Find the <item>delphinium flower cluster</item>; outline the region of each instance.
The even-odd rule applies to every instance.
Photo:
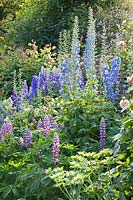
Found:
[[[44,67],[42,67],[40,72],[39,75],[40,76],[33,76],[32,79],[30,90],[29,96],[29,100],[30,100],[34,97],[38,95],[38,90],[42,91],[41,92],[44,96],[46,95],[59,96],[61,92],[61,86],[62,88],[60,77],[60,73],[55,70],[54,71],[49,73],[44,70]]]
[[[29,99],[30,101],[33,97],[37,96],[38,88],[38,76],[33,75],[35,76],[32,77],[31,86],[29,92]]]
[[[58,163],[59,159],[60,144],[60,139],[57,133],[53,136],[52,145],[52,161],[54,164]]]
[[[22,103],[23,99],[28,99],[29,95],[28,86],[26,81],[25,79],[22,83],[22,88],[17,91],[16,84],[15,82],[14,84],[14,88],[11,96],[12,102],[12,107],[16,109],[17,112],[21,112],[22,110]]]
[[[69,77],[71,85],[70,83],[70,90],[75,91],[76,91],[79,86],[79,81],[81,77],[80,60],[80,47],[79,34],[78,21],[78,17],[75,17],[74,25],[73,29],[72,40],[71,50],[70,63],[70,70],[69,68],[70,72]]]
[[[94,62],[95,56],[95,20],[93,18],[93,12],[91,8],[90,7],[89,14],[89,20],[87,33],[86,37],[86,41],[84,55],[84,64],[86,72],[87,79],[88,78],[89,78],[93,77],[94,69],[95,60]]]
[[[72,38],[71,49],[69,54],[65,56],[64,55],[65,59],[64,58],[59,66],[61,73],[61,82],[63,87],[62,89],[65,93],[70,92],[74,94],[75,93],[76,93],[79,88],[83,87],[84,83],[83,81],[82,72],[80,66],[80,45],[79,34],[78,21],[78,17],[75,17],[73,31]]]
[[[4,121],[4,123],[1,128],[0,131],[0,141],[4,141],[4,139],[5,135],[9,133],[10,134],[14,133],[13,132],[13,126],[9,118],[6,118]]]
[[[17,113],[18,112],[20,111],[21,113],[22,109],[22,94],[18,93],[17,95],[17,93],[14,89],[11,96],[12,102],[12,107],[16,109]]]
[[[102,118],[100,122],[100,150],[104,149],[106,146],[106,124],[104,118]]]
[[[46,94],[46,96],[48,92],[47,83],[47,75],[45,71],[43,66],[42,65],[39,75],[39,87],[42,93]]]
[[[119,91],[118,84],[119,86],[119,81],[118,76],[119,72],[120,64],[121,63],[120,58],[114,58],[112,61],[112,68],[110,69],[107,65],[103,67],[102,71],[103,85],[104,89],[103,93],[106,98],[114,103],[115,103],[116,98],[118,97]]]
[[[55,72],[57,71],[54,72],[49,75],[49,81],[48,90],[49,94],[50,94],[54,97],[59,96],[61,94],[62,90],[61,78],[59,72]]]

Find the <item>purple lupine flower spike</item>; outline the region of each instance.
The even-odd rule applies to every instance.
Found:
[[[52,162],[56,164],[57,162],[58,164],[59,158],[60,144],[60,139],[58,135],[59,134],[55,134],[53,137],[52,144]]]
[[[57,132],[58,130],[58,126],[57,122],[53,122],[55,121],[51,122],[51,129],[56,129]]]
[[[4,142],[4,136],[1,132],[0,130],[0,142]]]
[[[40,119],[37,124],[37,130],[39,130],[43,129],[43,123]]]
[[[106,146],[106,124],[104,118],[102,118],[100,122],[100,150],[105,148]]]
[[[47,117],[44,117],[43,123],[44,133],[43,132],[44,136],[48,136],[51,129],[51,117],[48,116],[49,117],[45,116]]]
[[[10,134],[14,133],[13,132],[13,127],[11,122],[9,118],[6,118],[3,125],[2,126],[0,130],[0,141],[4,142],[2,141],[4,141],[4,136],[9,133]]]
[[[28,129],[27,129],[24,134],[23,141],[23,143],[26,148],[30,148],[31,147],[32,139],[32,134],[30,130]]]
[[[23,98],[28,98],[28,94],[29,94],[28,90],[28,86],[26,80],[24,80],[22,84],[22,94]]]
[[[2,127],[1,126],[1,130],[2,134],[11,133],[13,132],[13,127],[11,122],[9,118],[6,118]]]
[[[58,130],[58,126],[57,122],[54,121],[51,116],[45,116],[42,122],[40,119],[37,124],[37,130],[43,130],[43,134],[44,136],[48,136],[50,132],[51,129],[56,129],[57,132]]]

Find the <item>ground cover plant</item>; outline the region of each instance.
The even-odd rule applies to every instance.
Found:
[[[107,50],[106,32],[103,26],[103,38],[101,44],[101,53],[100,63],[97,70],[95,65],[96,55],[96,40],[95,21],[91,7],[89,10],[89,17],[84,50],[81,46],[79,33],[78,17],[75,17],[72,34],[66,31],[60,34],[60,42],[58,55],[53,54],[55,48],[50,45],[38,50],[36,43],[34,40],[28,45],[32,48],[19,53],[25,59],[17,59],[19,54],[12,53],[12,57],[14,61],[18,66],[21,64],[18,71],[14,71],[14,64],[11,65],[12,77],[12,94],[10,88],[7,92],[8,96],[0,102],[0,176],[0,200],[10,199],[17,200],[101,200],[130,200],[132,195],[132,150],[133,146],[132,142],[133,124],[133,79],[131,63],[132,56],[130,53],[129,60],[128,75],[124,73],[127,69],[123,63],[125,52],[131,51],[131,47],[127,47],[125,41],[119,41],[113,53],[108,59]],[[31,77],[28,73],[31,69],[33,73]],[[5,83],[10,84],[7,77]],[[4,62],[6,70],[7,62]],[[6,77],[11,75],[6,73]]]

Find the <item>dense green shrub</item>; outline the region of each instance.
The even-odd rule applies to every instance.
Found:
[[[54,108],[57,112],[57,119],[59,124],[64,124],[63,137],[63,141],[67,141],[69,143],[73,143],[77,148],[77,150],[86,148],[84,145],[86,142],[90,143],[87,147],[90,151],[99,149],[99,123],[102,117],[104,117],[107,124],[107,135],[109,140],[107,140],[107,145],[112,146],[112,145],[109,138],[113,135],[114,135],[118,132],[117,125],[119,128],[119,114],[116,113],[116,108],[111,103],[107,102],[99,96],[94,93],[88,89],[83,89],[79,94],[72,99],[66,98],[64,99],[60,98],[55,100],[51,105],[51,107],[56,107]]]
[[[27,43],[33,39],[36,40],[39,45],[43,45],[50,42],[57,44],[59,35],[60,32],[65,29],[70,31],[72,26],[74,16],[79,16],[79,25],[81,33],[81,36],[85,37],[87,21],[88,11],[89,7],[93,8],[96,21],[96,27],[98,34],[98,39],[100,44],[101,31],[102,29],[102,24],[105,22],[108,31],[107,31],[110,43],[110,46],[112,46],[111,39],[115,38],[115,33],[118,32],[123,24],[124,19],[127,19],[126,12],[128,7],[126,3],[121,0],[114,1],[110,0],[100,1],[97,0],[93,1],[87,1],[83,0],[77,1],[65,1],[60,0],[56,1],[47,0],[39,1],[32,0],[25,3],[22,11],[17,14],[16,20],[11,23],[9,27],[8,37],[10,43],[14,42],[19,45],[27,45]]]

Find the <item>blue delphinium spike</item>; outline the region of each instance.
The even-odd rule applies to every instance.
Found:
[[[59,73],[55,72],[54,72],[50,74],[49,77],[49,88],[50,86],[49,90],[53,93],[54,96],[59,96],[61,93],[62,89],[61,86],[62,88],[61,82],[61,78]]]
[[[47,94],[47,86],[48,88],[47,81],[47,75],[45,71],[43,66],[42,65],[41,70],[39,74],[39,78],[40,82],[39,84],[40,84],[39,88],[40,86],[40,90],[44,92],[44,94]]]
[[[34,96],[37,96],[38,88],[38,77],[34,75],[32,78],[31,85],[29,93],[29,97],[28,97],[30,101]]]
[[[17,95],[17,93],[14,89],[11,96],[12,102],[12,106],[14,109],[15,107],[17,112],[21,112],[22,110],[22,94],[18,93]]]
[[[11,96],[12,102],[12,106],[13,108],[17,106],[17,97],[18,99],[17,93],[14,89]]]
[[[119,73],[120,63],[121,63],[120,58],[114,58],[112,61],[112,66],[110,70],[108,66],[104,66],[102,70],[103,83],[104,89],[103,93],[107,99],[113,101],[111,102],[115,103],[115,101],[119,93],[118,84],[119,86],[119,76],[118,78]]]

